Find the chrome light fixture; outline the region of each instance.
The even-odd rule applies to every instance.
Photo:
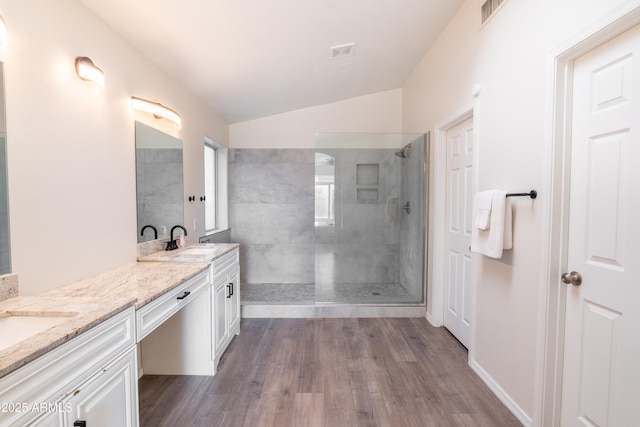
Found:
[[[177,112],[161,104],[137,97],[131,97],[131,106],[133,109],[149,113],[158,119],[164,118],[174,123],[179,130],[181,127],[181,117]]]
[[[75,66],[77,75],[83,80],[95,82],[97,84],[102,88],[104,88],[104,74],[101,69],[94,65],[90,58],[86,57],[77,57],[75,61]]]

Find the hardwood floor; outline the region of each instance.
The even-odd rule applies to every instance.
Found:
[[[279,427],[346,426],[488,426],[492,427],[521,425],[467,365],[467,350],[444,329],[431,327],[424,318],[380,318],[350,319],[242,319],[241,336],[236,337],[221,361],[216,377],[145,376],[139,381],[140,399],[140,418],[142,426],[275,426]]]

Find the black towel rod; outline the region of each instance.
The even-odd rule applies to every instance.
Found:
[[[531,190],[530,192],[526,193],[508,193],[507,192],[506,197],[522,197],[527,196],[531,198],[531,199],[535,199],[537,196],[537,191],[535,190]]]

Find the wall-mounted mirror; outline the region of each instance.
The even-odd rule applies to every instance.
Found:
[[[138,243],[155,239],[154,231],[148,227],[142,236],[141,231],[145,225],[151,225],[157,229],[159,238],[167,237],[172,225],[183,224],[184,215],[183,196],[183,158],[182,141],[172,136],[166,134],[142,123],[136,121],[135,126],[136,156],[136,170]]]
[[[7,167],[6,144],[6,127],[5,114],[4,91],[3,64],[0,61],[0,274],[6,274],[11,272],[10,244],[9,233],[8,187],[7,182]]]

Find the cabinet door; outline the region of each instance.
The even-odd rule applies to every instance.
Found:
[[[228,334],[238,334],[240,330],[236,330],[239,325],[240,319],[240,281],[239,270],[236,270],[228,275],[228,284],[230,291],[227,296],[228,330]]]
[[[74,394],[66,400],[64,404],[70,404],[71,411],[66,414],[66,426],[72,426],[75,421],[84,420],[89,427],[114,426],[132,427],[138,425],[138,409],[136,364],[137,358],[134,346],[115,362],[101,371],[75,390]]]
[[[212,298],[213,298],[212,304],[213,312],[212,321],[213,319],[214,343],[214,355],[218,355],[225,343],[228,334],[228,330],[226,321],[227,315],[227,284],[226,276],[216,282],[213,286]]]
[[[61,419],[62,415],[58,412],[50,412],[40,417],[33,422],[28,424],[29,427],[55,427],[64,426],[64,422]]]

